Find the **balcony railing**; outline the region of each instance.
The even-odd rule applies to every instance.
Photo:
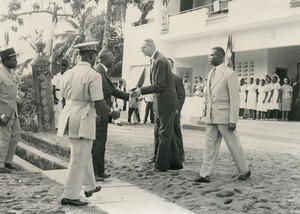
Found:
[[[290,7],[292,8],[296,7],[300,7],[300,0],[291,0],[290,3]]]
[[[188,10],[183,11],[169,15],[170,16],[180,15],[186,13],[187,13],[198,10],[203,9],[207,9],[207,16],[210,17],[217,14],[224,13],[228,13],[228,2],[232,0],[217,0],[210,4],[205,5],[198,7],[193,8]]]

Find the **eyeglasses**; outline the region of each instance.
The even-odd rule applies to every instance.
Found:
[[[146,46],[142,46],[141,49],[141,50],[145,50],[148,46],[149,47],[147,44]]]

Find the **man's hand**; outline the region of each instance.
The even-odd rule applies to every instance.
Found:
[[[120,111],[114,110],[113,110],[110,115],[112,115],[110,116],[114,119],[118,119],[120,117],[121,113]]]
[[[137,89],[131,93],[131,97],[139,97],[141,94],[141,90],[139,89]]]
[[[59,101],[57,98],[54,98],[54,104],[57,105]]]
[[[236,123],[229,122],[229,131],[231,131],[231,132],[235,130],[236,128]]]

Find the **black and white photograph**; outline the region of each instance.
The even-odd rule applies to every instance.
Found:
[[[0,213],[7,214],[240,214],[300,214],[300,0],[1,0],[0,17]]]

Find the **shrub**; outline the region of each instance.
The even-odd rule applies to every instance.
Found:
[[[18,110],[21,128],[26,131],[38,132],[38,126],[37,111],[35,103],[35,99],[32,74],[31,74],[21,77],[21,81],[19,85],[19,95]]]

